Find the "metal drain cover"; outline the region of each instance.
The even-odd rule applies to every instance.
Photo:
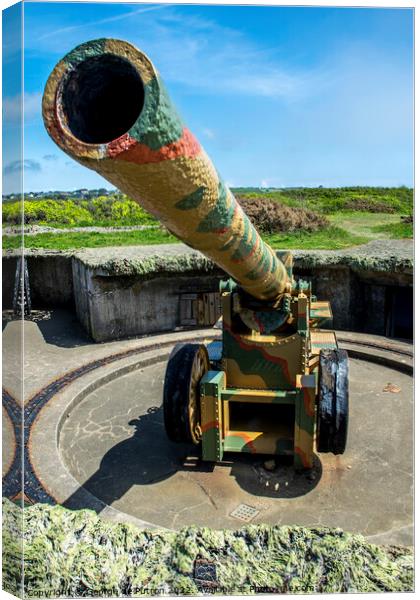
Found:
[[[255,516],[259,514],[260,511],[253,507],[245,504],[239,504],[234,510],[234,511],[230,513],[230,516],[244,522],[250,522]]]

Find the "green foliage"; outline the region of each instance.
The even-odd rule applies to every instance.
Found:
[[[218,587],[213,593],[227,595],[269,593],[330,593],[409,592],[414,590],[414,563],[412,550],[399,546],[379,546],[370,544],[361,536],[326,527],[314,527],[251,525],[235,530],[215,530],[195,527],[185,528],[180,531],[148,531],[123,523],[112,523],[87,510],[68,510],[61,507],[38,504],[22,509],[3,499],[3,586],[8,591],[17,595],[20,590],[22,572],[16,569],[16,559],[20,554],[17,540],[23,536],[24,594],[26,598],[53,597],[111,597],[151,595],[202,595],[204,590],[194,578],[194,565],[197,557],[210,561],[215,567]]]
[[[84,205],[91,214],[95,225],[115,226],[158,224],[158,221],[148,213],[138,204],[126,196],[111,197],[101,196],[92,200],[86,200],[82,201]]]
[[[246,188],[238,188],[233,192],[245,198],[274,200],[290,207],[308,209],[324,214],[333,214],[339,212],[351,213],[356,211],[360,213],[368,212],[411,214],[413,209],[413,190],[407,187],[391,188],[361,187],[346,187],[342,188],[300,188],[268,190],[270,191]],[[70,200],[56,199],[25,199],[24,205],[25,215],[25,223],[33,223],[52,226],[110,226],[155,225],[159,222],[135,202],[123,194],[117,192],[110,196],[101,196],[91,199],[74,199]],[[21,202],[3,202],[3,221],[6,226],[21,223]]]
[[[92,217],[87,209],[71,200],[64,202],[49,199],[30,202],[23,201],[24,224],[49,224],[57,222],[70,226],[74,226],[81,222],[88,224],[92,224]],[[4,204],[3,209],[3,224],[16,225],[22,222],[22,202]]]
[[[413,223],[398,222],[396,223],[390,223],[376,226],[371,228],[373,232],[382,233],[386,233],[390,238],[396,239],[413,238]]]
[[[142,245],[175,243],[180,241],[166,231],[159,228],[154,229],[139,230],[110,233],[88,232],[70,232],[67,234],[45,233],[29,236],[25,236],[25,248],[43,248],[59,250],[78,249],[92,247],[121,246]],[[21,237],[16,235],[14,236],[3,236],[3,249],[17,249],[21,247]]]
[[[331,214],[338,211],[352,211],[359,210],[369,212],[391,212],[402,213],[413,212],[413,189],[402,186],[398,188],[360,187],[326,188],[289,188],[266,191],[262,190],[251,191],[246,188],[239,188],[233,191],[239,195],[249,198],[256,198],[261,197],[273,199],[292,207],[297,207],[309,209],[325,214]]]
[[[158,221],[134,201],[123,195],[118,195],[114,197],[100,196],[91,200],[56,200],[52,199],[36,200],[24,200],[24,223],[29,224],[36,224],[60,227],[67,226],[130,226],[135,225],[157,225]],[[17,202],[3,204],[3,224],[8,225],[16,225],[22,222],[22,202]]]
[[[238,197],[249,198],[248,202],[255,206],[257,227],[264,232],[259,204],[260,200],[268,200],[265,218],[269,220],[276,217],[276,212],[270,209],[273,201],[283,206],[278,212],[278,221],[286,221],[287,232],[272,233],[275,229],[267,227],[263,236],[274,248],[307,249],[339,249],[361,244],[377,238],[410,238],[413,234],[412,224],[398,221],[400,215],[413,215],[413,190],[405,187],[390,188],[349,187],[345,188],[301,188],[269,190],[242,188],[234,191]],[[118,246],[178,242],[176,238],[159,228],[159,222],[139,205],[123,194],[117,192],[108,196],[100,195],[90,199],[26,199],[24,203],[25,213],[25,222],[62,228],[93,226],[111,227],[126,226],[154,226],[153,230],[98,233],[41,234],[25,237],[25,245],[29,248],[65,249],[114,245]],[[21,202],[3,203],[3,225],[18,225],[21,221]],[[3,248],[19,248],[20,236],[3,238]],[[295,212],[287,222],[285,206],[305,210]],[[296,222],[299,215],[306,216],[306,221]],[[330,222],[330,226],[325,227],[325,216]],[[303,231],[316,228],[320,227],[319,231]]]
[[[264,240],[273,248],[278,249],[320,249],[333,250],[346,248],[366,243],[370,240],[363,236],[352,234],[339,227],[332,226],[315,232],[298,232],[275,234],[263,236]]]
[[[89,232],[85,233],[71,232],[67,234],[59,234],[49,233],[25,236],[25,248],[39,248],[60,249],[64,250],[91,247],[161,244],[166,243],[179,243],[178,239],[166,231],[159,229],[141,230],[104,233]],[[365,243],[370,240],[365,237],[351,234],[338,227],[330,227],[316,232],[296,232],[280,234],[262,235],[263,239],[269,243],[273,248],[290,249],[340,249]],[[3,249],[18,249],[21,244],[21,236],[3,236]]]

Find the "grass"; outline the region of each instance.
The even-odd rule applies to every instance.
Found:
[[[29,223],[24,226],[28,227],[36,225],[44,227],[48,227],[52,229],[64,229],[83,228],[102,227],[108,228],[133,227],[160,228],[160,223],[156,220],[153,222],[149,221],[136,222],[120,220],[114,223],[107,220],[96,220],[91,222],[83,221],[77,222],[76,224],[72,223],[64,223],[57,221],[39,221],[35,223]],[[8,227],[12,227],[17,228],[18,225],[3,223],[3,228]]]
[[[320,249],[335,250],[363,244],[369,241],[368,238],[358,235],[354,235],[339,227],[331,226],[316,232],[300,232],[280,234],[273,234],[262,237],[274,248],[289,249]]]
[[[412,238],[414,226],[401,222],[400,216],[413,213],[413,190],[408,188],[372,188],[354,187],[350,188],[305,188],[263,191],[246,188],[234,190],[238,196],[253,198],[270,198],[290,206],[310,209],[327,217],[330,226],[315,232],[294,232],[263,235],[264,239],[275,248],[306,249],[339,249],[363,244],[375,239],[389,239]],[[49,200],[28,202],[28,215],[32,213],[36,223],[64,229],[76,226],[105,226],[157,224],[155,219],[126,196],[119,195],[114,198],[99,197],[89,201],[59,201]],[[25,237],[25,247],[30,248],[42,248],[64,250],[95,247],[161,244],[179,242],[176,238],[159,227],[140,231],[110,232],[70,232],[60,234],[52,232]],[[3,236],[3,249],[16,249],[20,247],[21,236]],[[3,225],[12,224],[16,207],[15,203],[3,208],[4,216],[11,215],[3,221]],[[373,205],[385,212],[368,212]],[[352,206],[364,206],[366,210],[351,210]]]
[[[378,225],[372,228],[372,231],[376,233],[378,238],[379,237],[378,233],[394,239],[404,239],[413,237],[413,224],[400,222],[396,222],[394,223],[390,223]]]
[[[150,229],[152,230],[132,231],[109,233],[97,233],[93,232],[60,234],[48,233],[29,236],[25,236],[25,248],[42,248],[60,250],[113,246],[122,246],[141,245],[162,244],[178,242],[177,238],[166,232],[159,229]],[[3,249],[17,249],[21,247],[21,236],[3,236]]]
[[[338,226],[342,228],[347,232],[352,235],[365,237],[371,239],[389,238],[393,237],[393,233],[395,225],[399,225],[401,220],[398,214],[356,212],[345,213],[347,212],[339,212],[333,215],[328,215],[328,219],[333,226]],[[381,228],[385,226],[385,230]]]
[[[25,248],[41,248],[62,250],[79,249],[89,247],[124,246],[175,243],[180,242],[177,238],[162,230],[145,230],[110,233],[77,233],[61,234],[47,233],[25,237]],[[299,232],[283,234],[262,235],[264,239],[274,248],[307,249],[337,249],[344,248],[365,243],[368,239],[364,237],[353,235],[338,227],[333,226],[326,229],[312,233]],[[20,249],[21,236],[3,236],[3,249]]]
[[[341,188],[301,188],[281,189],[265,191],[261,190],[252,190],[248,188],[237,188],[233,190],[235,195],[250,198],[257,198],[262,197],[274,199],[292,207],[307,208],[323,214],[333,214],[339,211],[352,212],[352,207],[359,209],[361,205],[366,206],[366,213],[376,205],[385,206],[388,210],[396,213],[407,214],[412,213],[413,201],[413,190],[407,187],[391,188],[369,187],[345,187]]]

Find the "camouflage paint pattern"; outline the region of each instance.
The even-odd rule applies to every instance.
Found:
[[[312,301],[310,307],[310,319],[332,319],[332,313],[329,301]]]
[[[295,419],[294,442],[294,464],[297,469],[306,468],[310,468],[313,466],[314,452],[315,414],[316,378],[312,375],[311,381],[303,381],[295,405]],[[306,379],[309,379],[307,375]]]
[[[236,333],[226,327],[223,332],[224,344],[224,352],[223,363],[227,376],[227,383],[229,387],[241,387],[259,389],[294,389],[297,374],[301,373],[302,338],[298,333],[284,337],[274,335],[244,334]]]
[[[238,281],[247,292],[259,299],[275,299],[281,295],[288,283],[287,270],[270,247],[265,244],[229,189],[225,184],[196,138],[184,124],[170,100],[156,68],[145,54],[127,42],[111,39],[99,39],[82,44],[65,56],[52,71],[45,88],[43,99],[43,116],[47,131],[60,148],[81,164],[94,170],[139,203],[162,222],[171,232],[190,246],[202,252]],[[107,55],[116,56],[128,61],[140,77],[144,90],[144,102],[136,121],[127,132],[106,143],[85,143],[72,133],[64,108],[63,93],[69,76],[86,60]]]
[[[311,351],[313,355],[318,355],[321,349],[334,349],[338,347],[338,346],[335,334],[333,331],[317,331],[311,330],[310,335]]]
[[[203,379],[201,386],[201,400],[203,439],[203,460],[216,460],[216,456],[223,457],[224,452],[242,452],[256,454],[292,455],[296,469],[305,469],[313,467],[315,431],[315,404],[317,385],[317,376],[311,361],[311,337],[309,327],[309,298],[302,293],[295,295],[294,320],[301,328],[301,332],[287,335],[262,335],[255,331],[247,334],[237,332],[232,318],[232,295],[236,292],[224,291],[222,295],[223,321],[222,370],[209,372]],[[252,406],[252,417],[244,417],[243,405]],[[264,417],[262,407],[265,403],[274,407]],[[235,403],[239,403],[238,410],[234,411]]]
[[[221,461],[223,456],[222,407],[221,392],[225,385],[225,375],[223,371],[208,371],[201,380],[200,385],[201,431],[202,429],[202,459],[205,461]]]
[[[331,329],[333,325],[333,318],[331,309],[329,301],[312,301],[310,305],[310,311],[309,315],[311,327],[321,327],[327,329]]]
[[[294,389],[296,375],[302,372],[301,358],[302,354],[302,337],[297,333],[288,336],[280,335],[262,335],[254,331],[247,334],[236,332],[232,323],[231,306],[231,293],[223,292],[221,296],[223,316],[223,350],[222,359],[228,387],[263,389]]]

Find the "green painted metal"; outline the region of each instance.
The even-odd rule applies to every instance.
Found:
[[[221,396],[223,400],[235,402],[235,401],[242,402],[250,401],[254,402],[288,404],[293,404],[299,392],[298,390],[269,390],[247,389],[228,388],[221,391]]]
[[[224,373],[221,371],[210,371],[201,379],[200,386],[201,416],[202,420],[202,457],[204,461],[220,461],[223,457],[223,441],[221,433],[222,421],[222,413],[221,392],[224,381]]]

